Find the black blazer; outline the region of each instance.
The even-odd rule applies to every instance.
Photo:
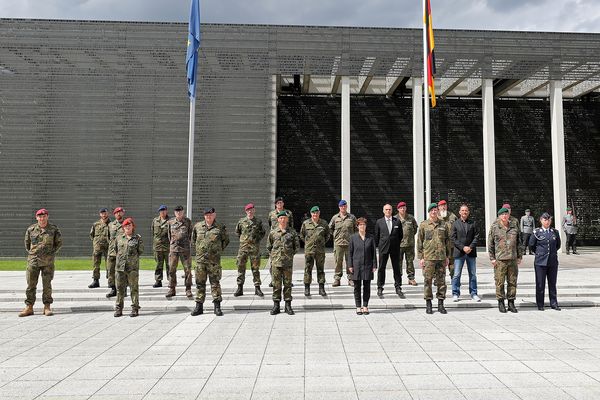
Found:
[[[351,276],[351,280],[373,280],[373,268],[377,268],[376,249],[375,242],[373,236],[367,233],[363,242],[358,232],[351,236],[349,241],[348,256],[347,262],[349,267],[353,267],[353,272]]]
[[[395,217],[392,217],[392,228],[391,235],[388,231],[388,228],[384,217],[377,220],[375,227],[375,233],[374,237],[376,245],[379,249],[380,254],[385,253],[395,252],[399,253],[399,247],[403,237],[403,230],[402,225],[399,219]]]
[[[535,253],[534,265],[539,266],[558,266],[558,258],[557,253],[561,246],[561,241],[559,231],[550,227],[548,232],[544,232],[543,228],[537,228],[530,237],[528,245],[531,251]]]
[[[453,224],[451,232],[451,238],[454,244],[453,255],[454,258],[458,258],[464,256],[466,253],[462,250],[466,246],[470,247],[473,250],[466,256],[471,257],[477,257],[477,252],[476,248],[479,237],[479,231],[474,221],[468,218],[466,222],[464,222],[459,217]]]

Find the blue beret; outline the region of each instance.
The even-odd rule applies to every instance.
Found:
[[[342,199],[342,200],[339,201],[338,206],[342,206],[347,205],[347,201]]]
[[[158,209],[159,212],[165,210],[167,210],[167,206],[165,205],[160,205]]]

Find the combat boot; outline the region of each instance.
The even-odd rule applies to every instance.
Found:
[[[339,287],[340,285],[340,280],[339,278],[335,278],[333,283],[332,286],[333,287]]]
[[[573,251],[571,252],[576,255],[580,254],[578,253],[575,245],[573,245],[572,248]]]
[[[504,313],[506,313],[507,312],[504,301],[503,299],[499,300],[498,301],[498,306],[499,312]]]
[[[319,284],[319,295],[324,296],[324,297],[328,295],[326,293],[325,291],[324,284]]]
[[[132,308],[130,315],[130,317],[137,317],[139,314],[139,310],[136,308]]]
[[[107,296],[105,297],[109,298],[113,297],[117,295],[116,286],[112,285],[114,286],[109,287],[111,288],[111,291],[105,295]]]
[[[311,295],[310,292],[310,284],[305,284],[304,296],[309,297]]]
[[[243,295],[243,285],[238,284],[237,289],[234,293],[234,297],[244,296]]]
[[[220,306],[221,301],[215,301],[214,304],[214,314],[217,316],[223,316],[223,313]]]
[[[43,314],[46,316],[52,316],[53,314],[53,312],[51,308],[50,304],[44,304]]]
[[[430,300],[426,300],[426,313],[429,314],[433,314],[432,305],[432,301]]]
[[[191,290],[191,286],[186,286],[186,290],[185,293],[187,298],[189,299],[193,299],[194,297]]]
[[[261,286],[255,286],[255,295],[256,295],[260,297],[264,297],[264,295],[260,287]]]
[[[26,307],[20,312],[18,316],[20,317],[24,317],[29,316],[34,314],[33,307],[33,305],[26,305]]]
[[[289,315],[294,315],[295,313],[292,308],[291,305],[291,301],[285,301],[285,312]]]
[[[175,297],[176,293],[175,287],[169,287],[169,289],[166,295],[164,296],[167,298]]]
[[[280,313],[280,302],[278,301],[274,301],[274,304],[272,310],[270,311],[270,315],[276,315]]]
[[[442,299],[438,299],[438,312],[440,312],[442,314],[447,314],[447,312],[444,306],[444,300]]]
[[[89,286],[88,284],[88,288],[96,288],[100,287],[99,282],[99,280],[97,279],[93,279],[92,283]]]
[[[203,303],[201,302],[196,302],[196,305],[194,310],[192,311],[191,316],[197,316],[203,314]]]
[[[517,313],[518,311],[515,305],[514,300],[515,299],[511,300],[509,298],[508,303],[508,310],[509,310],[514,313]]]
[[[122,308],[121,307],[117,307],[115,308],[114,317],[121,317],[123,315],[122,310]]]
[[[154,285],[153,283],[153,288],[158,288],[162,287],[162,282],[160,281],[156,281]]]

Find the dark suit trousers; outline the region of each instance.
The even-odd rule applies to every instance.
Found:
[[[551,306],[555,306],[558,305],[557,300],[557,294],[556,285],[558,269],[558,265],[552,266],[545,266],[535,265],[536,291],[536,303],[538,307],[543,307],[545,294],[545,284],[547,278],[549,293],[549,298]]]
[[[388,258],[391,259],[392,266],[395,284],[394,283],[395,288],[401,287],[402,283],[402,271],[400,265],[400,254],[398,248],[398,251],[387,253],[381,253],[379,256],[379,266],[377,276],[377,288],[383,288],[385,283],[386,273],[386,267],[388,260]]]

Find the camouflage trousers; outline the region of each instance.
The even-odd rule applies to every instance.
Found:
[[[104,259],[106,267],[108,268],[107,260],[108,250],[105,246],[105,248],[98,248],[93,250],[92,258],[93,264],[93,280],[100,280],[100,268],[102,259]]]
[[[139,280],[139,270],[129,270],[127,271],[116,271],[116,282],[117,294],[115,304],[115,309],[123,309],[124,303],[124,298],[127,292],[127,288],[129,285],[132,304],[132,309],[139,309],[139,288],[138,284]]]
[[[154,256],[156,263],[155,272],[154,274],[156,282],[162,282],[163,278],[163,270],[169,271],[169,266],[168,262],[169,256],[169,251],[154,250]]]
[[[189,251],[183,252],[171,252],[168,257],[169,263],[169,269],[168,273],[169,277],[169,287],[174,289],[177,285],[177,267],[180,259],[184,269],[184,280],[186,289],[191,288],[192,282],[192,276],[191,272],[192,262],[191,255]]]
[[[343,246],[334,244],[334,253],[335,267],[334,280],[340,280],[343,275],[343,270],[342,270],[344,258],[346,262],[346,267],[348,267],[347,262],[348,264],[348,246]],[[348,271],[346,271],[347,276],[350,281],[352,279],[348,273]]]
[[[429,300],[433,299],[432,283],[435,277],[435,284],[437,288],[436,298],[441,300],[445,299],[447,286],[446,287],[445,274],[445,268],[444,261],[438,260],[440,261],[425,261],[425,266],[423,267],[424,285],[424,299]]]
[[[292,301],[292,279],[293,267],[280,267],[272,266],[273,288],[273,296],[272,294],[273,301],[280,302],[282,298],[282,285],[283,287],[283,299],[286,301]]]
[[[116,256],[111,256],[109,255],[107,259],[106,266],[106,271],[107,283],[109,287],[111,287],[115,286],[115,282],[116,262]]]
[[[220,282],[222,275],[222,268],[219,262],[213,262],[197,259],[196,262],[195,277],[197,289],[195,300],[198,303],[204,303],[206,296],[206,282],[208,277],[211,288],[211,294],[214,302],[222,302],[222,294]]]
[[[415,250],[413,245],[409,247],[400,247],[400,268],[402,271],[402,265],[405,261],[406,267],[406,273],[409,280],[414,280],[415,276],[414,260],[415,256]]]
[[[325,278],[324,266],[325,260],[325,253],[324,252],[320,253],[310,254],[305,254],[304,284],[312,284],[312,275],[313,267],[316,263],[317,275],[317,281],[320,285],[326,283]]]
[[[248,259],[250,260],[250,264],[253,276],[254,286],[261,286],[260,270],[260,253],[258,249],[254,251],[248,251],[240,249],[237,257],[236,264],[238,267],[237,284],[242,286],[245,282],[246,266]]]
[[[518,269],[517,260],[497,260],[495,269],[494,270],[494,275],[496,287],[496,297],[499,301],[504,299],[513,300],[516,298],[516,293],[518,273]],[[505,280],[507,285],[507,289],[505,294]]]
[[[38,265],[28,264],[26,272],[27,287],[25,304],[30,305],[34,305],[36,298],[36,291],[40,273],[42,276],[42,285],[43,291],[42,298],[43,304],[51,304],[53,303],[51,282],[54,275],[54,263],[50,265],[40,266]]]

